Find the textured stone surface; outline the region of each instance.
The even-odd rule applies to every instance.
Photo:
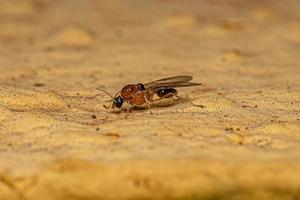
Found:
[[[70,0],[60,1],[38,0],[16,1],[0,1],[0,138],[0,199],[34,200],[39,199],[237,199],[297,199],[300,195],[300,73],[299,55],[300,39],[299,13],[300,3],[292,0],[280,1],[195,0],[191,1],[162,0],[148,1],[126,0],[105,1],[95,0],[78,1]],[[108,111],[102,106],[109,97],[96,89],[102,88],[114,94],[128,83],[146,82],[165,77],[183,74],[193,75],[195,82],[204,83],[201,87],[179,89],[179,95],[187,99],[183,103],[168,101],[158,103],[153,106],[153,115],[146,109],[136,109],[128,114],[124,111],[120,113]]]

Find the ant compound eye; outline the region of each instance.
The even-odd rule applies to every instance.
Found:
[[[145,90],[145,86],[143,84],[139,83],[138,84],[138,88],[141,90]]]
[[[116,107],[120,108],[122,105],[123,104],[123,100],[121,96],[119,96],[114,99],[114,103],[116,106]]]

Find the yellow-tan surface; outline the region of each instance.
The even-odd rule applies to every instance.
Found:
[[[161,0],[146,1],[132,0],[99,1],[95,0],[31,0],[0,0],[0,200],[81,199],[114,199],[118,200],[127,199],[300,199],[300,193],[300,36],[300,2],[295,0],[280,1],[268,0],[261,1],[247,0],[195,0],[191,1]],[[146,109],[135,109],[130,114],[110,112],[102,107],[108,97],[95,89],[100,87],[114,93],[127,83],[138,83],[181,74],[193,75],[195,82],[204,83],[201,87],[179,89],[179,94],[185,98],[185,102],[162,102],[153,106],[153,115]]]

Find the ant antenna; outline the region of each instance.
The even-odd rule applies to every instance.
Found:
[[[112,100],[113,99],[112,95],[108,93],[108,92],[103,89],[99,88],[96,89],[100,91],[101,91],[108,95],[111,99]]]
[[[97,88],[97,90],[101,91],[108,95],[111,99],[110,100],[106,100],[106,102],[110,102],[109,105],[110,106],[103,105],[104,108],[108,109],[112,107],[113,107],[113,102],[115,97],[121,93],[121,91],[117,92],[115,96],[114,97],[109,93],[105,90],[100,88]]]
[[[97,88],[97,90],[101,91],[108,95],[111,99],[110,100],[106,100],[106,102],[110,102],[109,101],[112,102],[113,98],[114,99],[111,94],[110,95],[107,91],[103,90],[105,89]],[[103,105],[104,108],[109,109],[111,105],[111,103],[108,105],[110,106]]]

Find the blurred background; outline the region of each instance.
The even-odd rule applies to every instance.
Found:
[[[71,199],[270,199],[299,199],[300,183],[300,139],[299,135],[300,129],[300,62],[300,1],[294,0],[81,0],[0,0],[0,196],[0,200]],[[195,82],[201,82],[204,86],[180,89],[178,93],[189,101],[168,106],[154,106],[152,116],[147,110],[137,109],[130,113],[112,113],[101,106],[108,97],[95,89],[100,87],[113,94],[129,83],[145,82],[176,75],[192,75]]]
[[[258,77],[259,81],[253,82],[253,87],[258,84],[268,85],[269,80],[262,80],[259,76],[271,78],[279,87],[282,83],[289,84],[289,76],[297,71],[299,67],[297,60],[300,40],[299,35],[300,30],[299,21],[299,2],[294,0],[281,1],[267,0],[259,1],[247,0],[243,1],[233,0],[197,0],[193,1],[167,0],[142,1],[134,0],[118,1],[82,0],[12,0],[8,1],[2,0],[0,4],[0,40],[1,44],[0,67],[6,78],[0,81],[12,84],[31,85],[33,78],[43,79],[46,85],[51,88],[76,86],[89,87],[88,82],[102,86],[101,78],[109,77],[109,84],[114,88],[129,81],[137,81],[137,76],[142,74],[146,82],[158,77],[182,74],[190,74],[198,77],[209,84],[222,85],[223,87],[242,86],[244,82],[250,83],[253,77]],[[11,71],[15,68],[25,68],[35,70],[31,75],[24,75],[20,77]],[[234,81],[234,77],[243,77],[237,85]],[[52,75],[56,78],[63,78],[60,83],[54,80]],[[78,76],[83,78],[84,82],[79,80]]]

